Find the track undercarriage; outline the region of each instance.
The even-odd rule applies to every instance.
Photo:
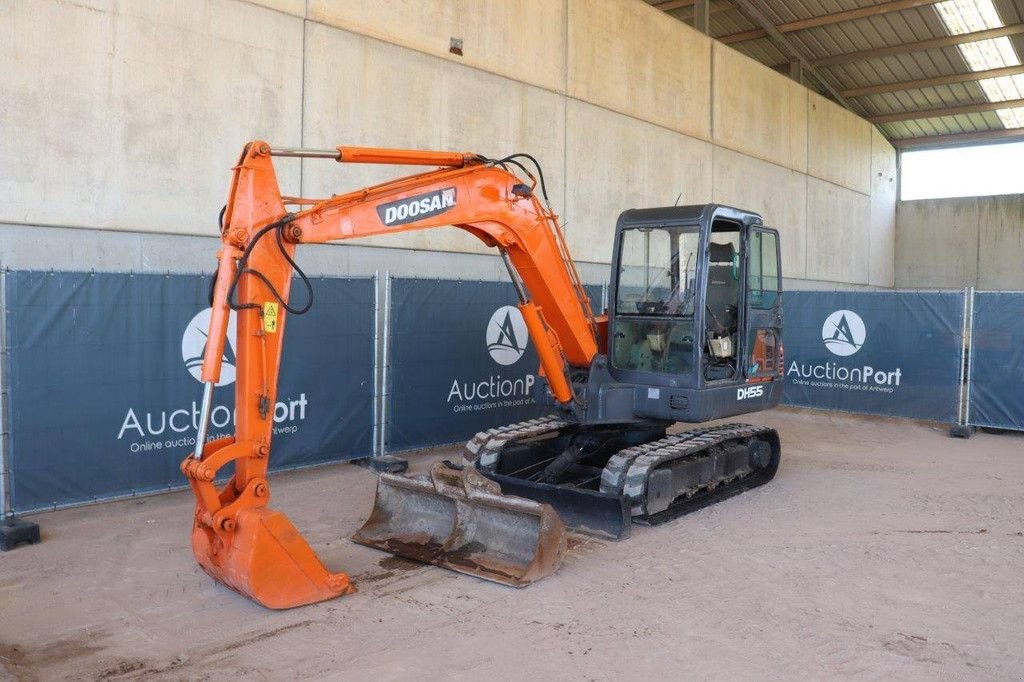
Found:
[[[766,483],[776,474],[780,456],[779,437],[773,428],[740,424],[725,424],[666,435],[666,424],[655,422],[586,428],[552,415],[479,433],[467,445],[467,456],[484,475],[500,484],[503,494],[525,497],[552,505],[567,526],[580,532],[615,539],[627,538],[633,521],[651,525],[661,523]]]

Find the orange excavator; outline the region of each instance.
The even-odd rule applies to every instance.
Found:
[[[405,556],[519,587],[554,572],[564,554],[566,528],[614,539],[627,538],[632,523],[657,524],[764,483],[773,478],[781,456],[778,436],[772,428],[730,424],[668,434],[674,422],[700,422],[775,407],[782,392],[781,279],[778,236],[757,214],[717,205],[626,210],[616,224],[608,311],[594,315],[548,199],[541,166],[527,153],[492,160],[479,154],[347,147],[323,150],[280,148],[255,140],[246,145],[236,167],[223,216],[208,341],[202,368],[204,387],[195,452],[181,464],[197,500],[191,541],[197,562],[216,580],[270,608],[286,608],[333,598],[355,591],[346,574],[329,572],[285,514],[269,509],[268,467],[280,360],[287,316],[308,311],[313,292],[294,259],[295,246],[446,226],[462,228],[499,252],[519,297],[518,307],[542,365],[534,397],[551,415],[482,432],[468,442],[463,463],[435,463],[428,478],[381,474],[374,509],[353,540]],[[281,196],[273,157],[322,158],[339,162],[429,166],[431,170],[322,200]],[[236,434],[230,437],[206,441],[231,310],[237,311]],[[292,306],[289,290],[296,272],[308,290],[305,306]],[[231,462],[235,473],[225,485],[216,484],[217,472]]]

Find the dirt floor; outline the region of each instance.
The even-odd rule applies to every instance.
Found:
[[[188,546],[192,498],[185,492],[39,515],[45,542],[0,555],[0,677],[19,679],[345,679],[576,679],[953,678],[1019,679],[1024,672],[1024,437],[981,433],[968,441],[948,439],[944,429],[910,422],[778,410],[747,419],[779,428],[783,443],[782,467],[771,484],[662,526],[637,528],[625,542],[585,540],[574,545],[558,574],[521,591],[392,557],[348,541],[371,507],[375,479],[370,471],[344,464],[272,477],[275,507],[286,511],[330,569],[350,572],[361,591],[350,597],[284,612],[268,611],[217,585],[195,565]],[[417,469],[426,457],[453,454],[451,449],[417,457]]]

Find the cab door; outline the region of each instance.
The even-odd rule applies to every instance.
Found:
[[[780,259],[779,238],[776,230],[759,226],[752,226],[748,233],[746,280],[746,338],[741,350],[744,355],[744,373],[747,381],[767,381],[782,374],[782,325],[783,321],[781,287],[782,277]]]

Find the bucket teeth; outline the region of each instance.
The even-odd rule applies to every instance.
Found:
[[[356,542],[404,557],[516,587],[522,587],[549,575],[559,568],[566,550],[566,530],[552,506],[523,498],[503,495],[498,484],[486,478],[470,467],[458,468],[443,461],[432,465],[429,477],[409,477],[383,473],[379,479],[374,507],[367,522],[351,538]]]

